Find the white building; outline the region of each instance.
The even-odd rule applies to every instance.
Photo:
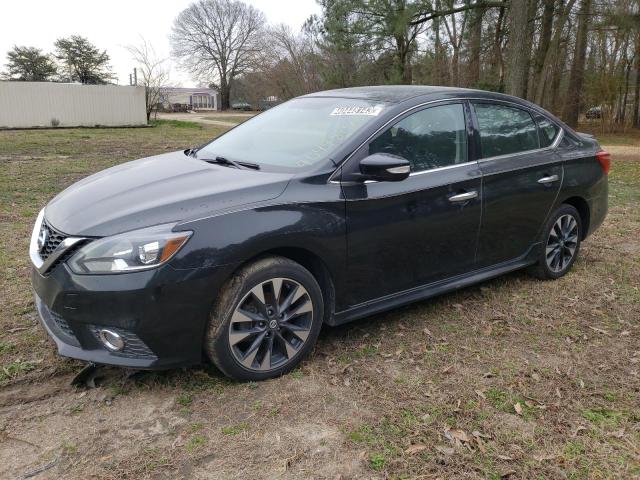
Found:
[[[161,92],[162,104],[163,108],[167,110],[219,110],[219,94],[217,90],[206,88],[190,88],[164,87]]]
[[[146,125],[145,88],[140,86],[88,85],[64,83],[46,82],[0,81],[0,128],[11,128],[99,126],[133,126]]]

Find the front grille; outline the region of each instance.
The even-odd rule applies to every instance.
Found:
[[[45,244],[40,248],[39,253],[40,256],[43,261],[47,259],[56,249],[67,237],[66,235],[54,229],[45,222],[43,221],[41,228],[40,234],[40,238],[46,238]]]
[[[125,346],[123,350],[119,352],[110,352],[111,354],[125,357],[143,359],[150,359],[154,360],[158,358],[149,347],[135,334],[125,329],[110,326],[108,327],[104,327],[117,333],[122,337],[125,342]],[[97,340],[101,343],[99,333],[101,327],[93,325],[90,328]]]

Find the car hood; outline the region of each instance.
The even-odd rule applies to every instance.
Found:
[[[68,235],[87,236],[107,236],[149,226],[191,219],[212,214],[222,210],[276,198],[283,192],[292,175],[236,168],[208,163],[185,155],[182,150],[125,163],[90,176],[72,185],[54,198],[47,206],[45,212],[46,221],[54,228]]]

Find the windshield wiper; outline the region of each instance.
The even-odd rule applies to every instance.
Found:
[[[260,170],[260,166],[257,164],[248,162],[238,161],[231,160],[221,156],[217,156],[213,159],[208,159],[204,158],[199,159],[208,163],[227,165],[232,166],[239,169],[247,169]]]

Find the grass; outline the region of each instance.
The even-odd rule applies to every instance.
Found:
[[[247,120],[254,115],[240,115],[226,114],[224,115],[216,115],[206,116],[202,118],[209,120],[228,123],[233,124],[239,124]]]
[[[201,129],[203,128],[202,124],[195,122],[178,120],[162,119],[157,119],[152,121],[151,119],[150,124],[155,127],[164,126],[168,126],[176,128],[184,128]]]
[[[239,425],[235,425],[222,427],[221,432],[225,435],[231,435],[229,436],[237,435],[249,429],[249,425],[247,424],[241,424]]]
[[[32,362],[26,361],[17,360],[12,362],[2,365],[0,372],[0,381],[16,377],[31,371],[35,369],[35,366]]]
[[[640,137],[636,132],[599,138],[613,153],[609,215],[601,228],[583,244],[579,260],[567,276],[555,282],[539,282],[520,272],[438,298],[323,331],[310,359],[289,375],[263,383],[230,382],[212,369],[189,369],[149,374],[140,381],[123,380],[124,373],[85,394],[67,385],[82,364],[60,358],[36,321],[29,280],[28,239],[37,211],[62,189],[89,174],[131,159],[187,148],[221,134],[223,127],[162,120],[145,129],[73,129],[0,132],[0,354],[0,424],[7,427],[2,443],[20,454],[8,455],[0,468],[0,478],[15,478],[52,460],[39,452],[62,453],[59,464],[44,475],[53,477],[132,478],[192,476],[205,478],[214,468],[220,478],[236,477],[241,460],[245,477],[260,478],[316,476],[332,478],[349,471],[352,478],[499,478],[514,469],[514,478],[637,478],[640,474],[637,385],[640,366],[640,208]],[[132,422],[103,421],[129,417]],[[32,449],[24,441],[40,446]]]

